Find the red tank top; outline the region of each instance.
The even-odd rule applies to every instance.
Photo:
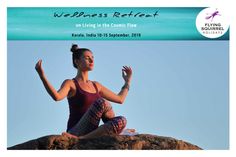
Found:
[[[73,79],[74,84],[75,82],[76,90],[76,94],[72,97],[66,99],[68,99],[69,107],[69,113],[70,111],[69,119],[67,125],[67,131],[73,127],[81,118],[91,105],[92,103],[100,97],[96,84],[93,82],[92,81],[94,88],[95,86],[96,92],[97,93],[90,93],[81,89],[81,88],[78,83],[77,80]]]

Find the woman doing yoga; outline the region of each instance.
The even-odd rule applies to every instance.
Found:
[[[66,79],[62,84],[58,91],[53,87],[47,79],[45,75],[44,71],[42,67],[42,60],[39,60],[36,64],[35,68],[38,73],[40,78],[42,81],[44,86],[48,93],[55,101],[59,101],[67,97],[69,105],[69,109],[70,113],[67,125],[67,131],[61,134],[67,136],[74,138],[83,139],[93,138],[105,135],[120,134],[125,127],[127,122],[125,117],[121,116],[116,116],[109,102],[109,101],[121,104],[124,102],[128,92],[131,81],[132,73],[132,68],[123,65],[122,74],[123,78],[125,82],[119,93],[117,95],[99,83],[95,81],[90,81],[88,75],[89,71],[92,71],[94,67],[94,57],[92,52],[88,49],[84,48],[80,48],[76,45],[72,45],[71,52],[72,50],[72,57],[73,65],[77,70],[77,75],[72,79]],[[100,119],[103,119],[104,124],[99,126]]]

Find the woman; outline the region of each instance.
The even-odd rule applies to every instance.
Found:
[[[76,45],[72,45],[71,52],[72,50],[72,57],[73,65],[77,70],[77,75],[72,79],[68,79],[64,81],[58,91],[50,84],[45,75],[42,66],[42,60],[39,60],[36,65],[35,68],[39,75],[46,89],[49,94],[55,101],[59,101],[67,97],[69,105],[70,114],[67,126],[67,132],[62,133],[63,135],[71,137],[80,139],[84,139],[98,137],[104,135],[120,134],[126,125],[126,121],[125,117],[121,116],[114,117],[116,116],[109,102],[110,101],[121,104],[123,103],[127,95],[131,81],[132,71],[131,67],[123,66],[122,73],[123,78],[125,83],[120,92],[117,95],[99,83],[95,81],[90,81],[88,77],[88,72],[93,70],[94,66],[94,60],[93,53],[88,49],[84,48],[80,48]],[[103,125],[99,126],[100,119],[102,119],[104,123]]]

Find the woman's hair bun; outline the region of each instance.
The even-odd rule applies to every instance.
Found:
[[[76,53],[79,48],[77,44],[73,44],[71,48],[71,52],[75,53],[75,51]]]

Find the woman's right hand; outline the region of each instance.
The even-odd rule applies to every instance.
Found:
[[[42,67],[42,60],[41,59],[36,63],[35,68],[39,75],[42,76],[44,73],[44,71]]]

